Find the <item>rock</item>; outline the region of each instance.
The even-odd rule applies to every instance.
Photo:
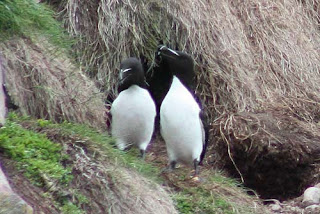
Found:
[[[278,213],[276,212],[280,212],[282,211],[282,207],[280,201],[279,201],[275,199],[270,199],[268,200],[273,202],[273,204],[270,204],[269,207],[273,212]]]
[[[0,195],[0,214],[31,214],[34,212],[33,211],[32,207],[27,204],[23,199],[14,193],[13,192],[7,193],[9,192],[1,192]]]
[[[278,204],[272,204],[270,207],[273,212],[280,212],[281,210],[281,206]]]
[[[3,172],[1,168],[0,169],[0,214],[32,214],[33,212],[33,208],[24,201],[21,197],[14,193],[9,184],[4,173]]]
[[[295,214],[299,214],[303,213],[303,209],[302,209],[299,207],[292,207],[291,210],[292,214],[297,213]]]
[[[309,187],[311,188],[307,188],[304,193],[303,196],[302,206],[305,207],[316,204],[319,204],[320,202],[320,188],[314,187]]]
[[[301,209],[298,207],[288,206],[284,206],[283,210],[282,208],[280,212],[281,213],[282,213],[289,214],[287,213],[294,214],[299,214],[303,213],[302,209]]]
[[[1,55],[0,58],[0,127],[4,125],[5,121],[5,119],[7,111],[6,105],[5,100],[6,102],[6,97],[4,89],[4,83],[5,79],[4,74],[4,70],[2,64]]]
[[[320,205],[311,205],[305,208],[305,212],[303,213],[308,214],[319,214],[320,212]]]

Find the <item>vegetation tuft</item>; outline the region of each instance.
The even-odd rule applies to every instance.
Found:
[[[172,181],[179,184],[180,191],[179,191],[172,195],[176,203],[176,206],[180,213],[188,214],[199,213],[219,213],[223,214],[242,213],[250,214],[251,213],[266,213],[267,211],[262,208],[256,209],[257,203],[256,198],[247,196],[243,188],[236,180],[223,176],[221,173],[213,171],[210,172],[204,171],[201,176],[203,180],[197,184],[193,184],[188,181],[185,178],[179,181]]]
[[[232,205],[223,198],[216,195],[212,195],[208,192],[201,190],[203,189],[197,188],[191,188],[186,191],[178,194],[174,196],[175,199],[177,203],[177,207],[180,213],[186,214],[203,213],[218,213],[229,214],[234,213],[233,211],[234,209]]]
[[[71,40],[67,38],[67,34],[63,30],[59,22],[55,20],[53,11],[49,7],[44,4],[40,4],[33,0],[4,0],[0,2],[0,43],[14,36],[19,36],[17,37],[25,36],[33,38],[36,36],[40,36],[46,38],[55,45],[62,47],[70,47]]]
[[[0,148],[11,158],[17,161],[19,167],[24,170],[27,177],[37,185],[43,187],[47,179],[52,179],[66,185],[72,179],[71,170],[62,166],[61,162],[66,157],[61,154],[61,145],[54,143],[47,139],[45,135],[33,132],[25,129],[15,122],[7,121],[6,125],[1,128],[0,139]]]
[[[38,187],[50,190],[55,193],[57,188],[68,187],[73,178],[72,169],[63,165],[63,162],[68,161],[68,156],[63,153],[62,145],[51,141],[47,138],[45,134],[38,133],[24,128],[19,124],[19,121],[28,121],[29,117],[17,117],[17,114],[10,113],[7,121],[4,127],[1,128],[0,137],[0,151],[3,151],[7,156],[9,158],[16,161],[16,165],[31,182]],[[65,213],[82,213],[78,206],[69,201],[68,199],[58,193],[55,199],[63,211],[72,209],[72,212],[62,212]],[[38,120],[39,127],[43,127],[43,125],[49,123],[44,120]]]

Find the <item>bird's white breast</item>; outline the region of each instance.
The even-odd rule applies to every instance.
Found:
[[[183,162],[190,163],[197,158],[198,160],[202,151],[202,135],[201,122],[199,116],[200,110],[199,106],[189,91],[184,86],[177,77],[174,76],[171,87],[163,101],[160,110],[160,115],[161,133],[166,143],[169,159]]]
[[[155,105],[148,91],[136,85],[134,85],[121,92],[115,100],[112,105],[111,111],[112,117],[112,135],[117,138],[122,140],[127,144],[138,144],[143,142],[150,141],[152,134],[154,126],[154,121],[156,114],[156,110]]]

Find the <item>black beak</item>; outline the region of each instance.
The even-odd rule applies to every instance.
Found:
[[[128,78],[132,75],[130,74],[125,74],[127,75],[120,77],[122,78],[119,78],[120,83],[122,83]]]

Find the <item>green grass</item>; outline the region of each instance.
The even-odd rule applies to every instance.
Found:
[[[63,30],[59,22],[54,19],[54,13],[49,7],[44,4],[40,4],[33,0],[0,0],[0,43],[14,36],[36,38],[41,35],[42,36],[55,45],[61,47],[70,47],[71,40],[67,38],[67,34]]]
[[[19,167],[25,170],[25,174],[36,186],[45,186],[45,178],[56,180],[64,184],[69,182],[72,178],[71,174],[71,170],[63,167],[60,162],[64,158],[61,154],[61,146],[48,140],[45,135],[32,132],[23,128],[15,122],[7,121],[6,125],[1,128],[0,139],[0,148],[12,159],[18,162]]]
[[[52,124],[48,126],[55,128],[59,128],[64,134],[69,135],[75,135],[80,136],[85,139],[89,139],[90,141],[94,142],[94,145],[100,147],[100,151],[106,155],[112,161],[129,168],[133,168],[141,174],[155,181],[160,181],[159,174],[160,170],[151,164],[147,163],[140,158],[138,149],[134,148],[134,147],[127,151],[121,151],[115,147],[115,143],[114,139],[110,137],[107,133],[101,133],[96,130],[85,125],[76,124],[65,122],[61,124]]]
[[[11,158],[18,161],[20,166],[24,169],[27,176],[32,180],[41,185],[41,180],[37,180],[43,172],[53,179],[56,179],[63,183],[67,184],[72,178],[67,168],[63,168],[60,163],[65,157],[61,153],[61,145],[48,140],[45,135],[32,132],[40,129],[45,132],[54,130],[54,133],[73,139],[79,139],[80,143],[85,144],[91,153],[95,151],[100,151],[93,155],[97,160],[103,159],[125,167],[134,169],[146,177],[160,184],[163,184],[163,179],[159,175],[160,169],[149,163],[147,163],[138,157],[139,151],[135,149],[131,149],[127,152],[119,151],[114,145],[114,140],[107,133],[101,133],[94,129],[86,126],[67,122],[56,124],[46,120],[40,119],[36,120],[26,117],[20,117],[15,114],[9,113],[9,120],[1,132],[0,137],[1,147]],[[236,213],[254,213],[252,209],[232,202],[232,196],[225,195],[225,190],[241,194],[241,188],[236,180],[224,176],[218,172],[211,172],[207,171],[202,174],[206,179],[197,185],[191,185],[185,180],[188,180],[184,174],[177,175],[173,183],[179,187],[179,191],[171,195],[179,212],[184,214],[199,213],[223,213],[227,214]],[[72,194],[76,199],[77,205],[70,203],[67,199],[60,203],[63,213],[83,213],[79,208],[82,204],[88,203],[88,199],[76,190],[71,190]],[[28,130],[24,129],[18,124],[28,122]]]
[[[17,115],[10,113],[5,125],[0,130],[0,150],[4,152],[8,157],[16,162],[16,165],[33,184],[39,187],[49,189],[53,184],[61,188],[67,187],[73,178],[71,168],[63,166],[62,162],[68,158],[62,151],[62,147],[60,144],[50,141],[45,134],[40,134],[22,127],[21,126],[18,121],[24,121],[28,120],[28,117],[17,117]],[[56,198],[58,206],[61,206],[62,213],[84,213],[77,207],[86,201],[83,195],[75,194],[75,198],[79,201],[78,205],[72,204],[68,199],[63,196],[57,196]],[[42,120],[38,120],[38,126],[44,126],[50,123]]]
[[[212,193],[210,191],[200,187],[189,187],[178,193],[173,196],[173,198],[176,202],[176,206],[179,212],[184,214],[205,213],[207,214],[212,213],[222,213],[229,214],[233,213],[233,206],[222,197]]]
[[[213,183],[216,183],[224,186],[233,188],[241,186],[240,185],[240,183],[236,180],[232,178],[227,177],[222,175],[221,172],[215,172],[214,175],[209,177],[209,181]]]
[[[176,203],[176,206],[179,212],[185,214],[191,214],[195,213],[200,214],[204,213],[207,214],[225,214],[242,213],[246,214],[253,213],[257,213],[253,206],[248,206],[248,202],[250,197],[246,195],[245,190],[237,180],[223,176],[223,174],[217,171],[213,171],[209,172],[207,171],[204,176],[202,174],[204,180],[196,186],[189,186],[184,184],[180,185],[181,192],[180,190],[177,194],[173,194],[173,198]],[[243,197],[243,203],[242,201],[241,197]],[[262,213],[262,211],[258,213]]]
[[[37,130],[42,130],[43,133],[52,131],[59,136],[67,136],[72,139],[79,139],[79,143],[85,143],[87,148],[91,151],[99,151],[96,155],[97,160],[103,158],[122,166],[134,169],[149,178],[159,181],[158,172],[157,168],[145,162],[138,157],[138,150],[132,149],[127,152],[120,151],[114,147],[114,140],[107,134],[101,133],[94,129],[84,125],[76,124],[65,122],[58,124],[42,119],[35,120],[27,116],[18,116],[17,114],[10,112],[5,126],[1,128],[0,141],[0,149],[10,158],[16,161],[18,168],[20,168],[24,174],[33,184],[43,188],[47,185],[48,181],[58,181],[60,186],[65,186],[75,199],[76,203],[71,203],[64,195],[59,196],[59,192],[56,193],[56,203],[60,208],[63,213],[81,213],[80,205],[88,203],[88,199],[76,190],[74,190],[68,185],[72,179],[71,169],[60,164],[69,158],[62,152],[62,147],[59,143],[53,142],[47,138],[46,134],[37,133]],[[27,124],[28,129],[23,128],[20,124]]]
[[[67,204],[63,205],[62,210],[63,214],[85,214],[85,212],[81,210],[79,210],[79,208],[75,205],[71,203],[65,203]]]
[[[115,147],[115,140],[106,133],[102,133],[93,128],[91,128],[85,125],[71,123],[67,121],[59,124],[50,122],[52,121],[41,119],[37,119],[39,120],[34,120],[34,130],[38,127],[43,128],[54,129],[59,131],[61,135],[69,136],[73,138],[80,138],[89,141],[87,146],[91,146],[98,147],[102,154],[107,158],[118,164],[134,169],[143,175],[156,181],[160,181],[158,175],[160,171],[159,169],[151,164],[147,163],[139,157],[139,153],[138,149],[133,148],[127,151],[121,151]],[[24,121],[28,121],[32,122],[32,119],[26,116],[22,117],[17,115],[13,113],[9,113],[9,121],[17,123],[20,123]]]

